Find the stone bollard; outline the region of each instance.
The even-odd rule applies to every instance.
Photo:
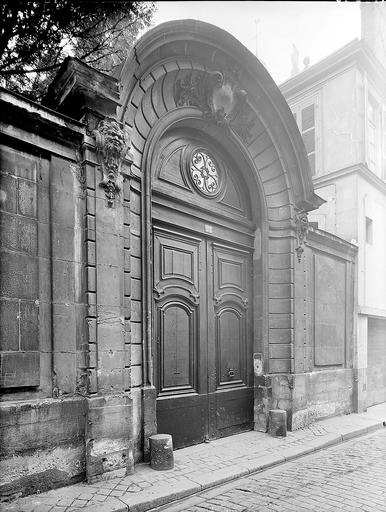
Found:
[[[149,437],[150,445],[150,459],[151,467],[156,470],[166,470],[173,469],[174,465],[173,447],[172,438],[171,434],[156,434]]]
[[[287,433],[287,415],[285,410],[275,409],[269,410],[269,422],[268,433],[275,437],[286,437]]]

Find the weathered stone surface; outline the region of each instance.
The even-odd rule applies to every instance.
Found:
[[[1,215],[1,245],[6,248],[12,250],[24,252],[30,255],[36,255],[37,251],[37,224],[35,220],[18,216],[17,217],[3,213]]]
[[[123,469],[126,474],[130,474],[133,470],[134,466],[132,436],[132,405],[131,400],[128,395],[123,394],[91,398],[87,400],[88,405],[86,439],[87,478],[92,479],[100,476],[104,473]]]
[[[40,382],[40,353],[35,351],[28,352],[0,352],[0,388],[11,388],[27,386],[38,386]]]
[[[1,170],[18,177],[34,181],[36,181],[39,168],[38,164],[39,160],[33,155],[2,145],[0,146],[1,158]]]
[[[18,182],[18,212],[19,214],[31,217],[37,217],[37,190],[36,183],[29,181],[20,179]]]
[[[0,334],[0,344],[1,350],[7,351],[11,350],[15,351],[19,349],[19,302],[16,300],[0,300],[0,323],[1,327]]]
[[[173,449],[172,436],[169,434],[156,434],[149,437],[150,444],[150,459],[151,467],[156,470],[166,470],[173,469],[174,465]]]
[[[35,301],[31,302],[24,301],[20,303],[20,350],[24,351],[39,350],[39,326],[38,322],[39,306]]]
[[[7,297],[25,299],[32,299],[34,300],[38,298],[38,286],[37,263],[37,259],[27,255],[19,253],[6,253],[4,252],[0,254],[0,294]]]
[[[131,382],[133,387],[137,387],[142,385],[143,381],[142,380],[142,366],[138,365],[136,366],[132,366],[131,371]]]
[[[285,410],[271,409],[269,412],[269,416],[268,433],[274,437],[286,437],[287,433],[287,415]]]
[[[85,401],[82,397],[58,400],[50,399],[31,401],[24,401],[8,403],[3,403],[1,407],[0,423],[1,433],[1,454],[4,458],[22,454],[26,451],[32,452],[36,450],[52,449],[58,446],[84,444],[85,412]]]
[[[273,359],[289,359],[294,356],[293,355],[293,346],[289,343],[285,344],[270,344],[269,349],[269,357]]]
[[[315,309],[314,326],[314,358],[316,366],[324,366],[343,365],[346,339],[346,281],[345,277],[346,273],[346,263],[326,255],[317,254],[314,256],[315,268],[314,273],[315,277],[314,292]]]
[[[23,496],[27,496],[31,494],[41,493],[64,486],[73,484],[81,481],[84,477],[84,473],[72,475],[67,472],[57,468],[50,468],[31,475],[25,476],[15,479],[11,482],[0,485],[0,500],[6,501]],[[0,463],[0,466],[6,466],[6,461],[5,464]]]
[[[1,199],[0,197],[1,204],[1,208],[6,211],[12,213],[17,213],[17,181],[14,177],[6,175],[5,173],[0,173],[0,181]]]
[[[353,388],[353,369],[329,369],[331,370],[321,372],[319,371],[294,375],[293,379],[293,408],[292,417],[289,422],[289,428],[294,430],[300,428],[313,422],[320,418],[352,412],[353,408],[352,398]]]

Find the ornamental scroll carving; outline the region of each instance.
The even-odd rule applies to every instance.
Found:
[[[202,112],[205,118],[226,129],[233,129],[244,141],[250,136],[249,132],[254,124],[248,118],[247,92],[240,87],[238,73],[229,71],[225,72],[216,71],[210,72],[205,72],[193,70],[186,74],[184,78],[176,80],[174,90],[174,98],[177,106],[191,106],[198,107]]]
[[[300,263],[302,255],[304,251],[304,246],[307,242],[307,237],[309,228],[308,213],[303,211],[298,211],[295,215],[296,232],[297,240],[297,246],[295,250],[297,254],[298,262]]]
[[[107,118],[100,122],[96,130],[92,131],[96,141],[96,145],[98,157],[103,173],[103,179],[99,185],[104,189],[108,207],[112,207],[116,198],[122,187],[122,183],[123,179],[121,173],[121,166],[123,161],[127,155],[130,145],[130,138],[128,133],[117,121]]]

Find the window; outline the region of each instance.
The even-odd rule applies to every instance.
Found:
[[[368,95],[367,110],[367,128],[366,137],[367,135],[366,161],[369,169],[382,179],[386,181],[386,109],[385,105],[378,101],[370,94]]]
[[[317,98],[312,98],[314,99],[291,106],[292,111],[299,128],[299,130],[302,136],[306,150],[310,165],[312,177],[318,173],[317,144],[317,111],[318,103]]]
[[[371,218],[367,217],[365,218],[366,224],[366,243],[371,244],[373,243],[373,222]]]

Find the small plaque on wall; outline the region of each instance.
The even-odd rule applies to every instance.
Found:
[[[263,375],[263,365],[262,354],[260,353],[254,353],[253,358],[254,374],[257,378],[258,377]]]

